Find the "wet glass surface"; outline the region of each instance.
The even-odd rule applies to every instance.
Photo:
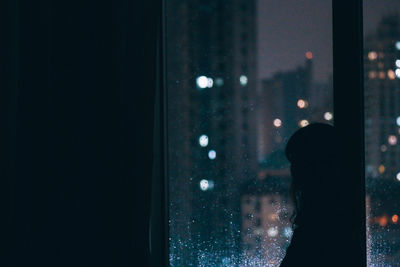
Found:
[[[169,226],[170,266],[279,266],[292,235],[292,225],[290,219],[293,209],[289,195],[290,179],[288,162],[282,153],[288,139],[294,131],[313,122],[333,123],[332,88],[332,46],[331,1],[312,0],[300,1],[290,0],[274,1],[270,0],[190,1],[166,0],[166,33],[168,109]]]
[[[400,224],[399,220],[400,210],[400,148],[398,142],[400,130],[400,34],[400,1],[388,1],[366,0],[364,4],[364,81],[365,103],[365,152],[366,180],[367,232],[368,266],[397,266],[400,261]]]

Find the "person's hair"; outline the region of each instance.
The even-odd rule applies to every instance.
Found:
[[[290,219],[294,226],[298,226],[302,224],[303,219],[301,214],[304,206],[304,201],[322,201],[326,199],[324,195],[329,188],[328,184],[330,177],[334,175],[332,164],[335,160],[337,153],[337,139],[334,127],[330,125],[321,123],[314,123],[300,129],[293,134],[286,145],[285,154],[291,165],[290,167],[292,179],[290,190],[290,195],[294,205],[294,210]]]

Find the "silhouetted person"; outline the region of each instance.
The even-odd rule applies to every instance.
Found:
[[[291,193],[295,208],[292,218],[294,232],[290,245],[280,266],[285,267],[317,266],[321,267],[332,266],[354,266],[357,251],[351,246],[357,238],[352,230],[350,217],[351,211],[342,190],[345,186],[342,179],[346,172],[340,159],[340,153],[346,153],[340,146],[334,127],[326,124],[316,123],[300,129],[288,141],[285,152],[286,156],[290,162],[292,179]]]

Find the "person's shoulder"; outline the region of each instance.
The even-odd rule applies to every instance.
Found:
[[[305,227],[299,227],[294,230],[293,234],[292,239],[289,246],[286,251],[286,255],[280,265],[280,267],[318,266],[324,266],[317,264],[322,261],[323,253],[321,253],[324,249],[323,247],[324,245],[321,239],[323,239],[323,233],[316,233],[319,231],[314,231]]]
[[[280,265],[280,267],[285,267],[298,266],[299,262],[304,255],[301,251],[301,247],[305,247],[301,245],[301,241],[304,237],[304,232],[302,228],[298,227],[299,228],[295,228],[290,244],[286,250],[286,254]]]

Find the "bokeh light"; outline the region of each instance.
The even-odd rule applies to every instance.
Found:
[[[328,121],[331,121],[333,118],[333,114],[330,112],[325,112],[324,115],[324,119]]]
[[[210,150],[208,153],[208,155],[209,159],[214,160],[216,157],[216,151],[214,150]]]
[[[208,145],[209,141],[209,139],[207,135],[201,135],[199,138],[199,142],[200,146],[205,147]]]
[[[300,127],[307,127],[305,126],[309,125],[309,121],[304,119],[300,121],[299,124]]]
[[[306,108],[308,106],[308,102],[302,99],[299,99],[297,102],[297,106],[301,109]]]
[[[197,87],[201,89],[203,89],[207,88],[209,82],[207,77],[205,76],[199,76],[196,80]]]
[[[273,125],[277,128],[281,127],[282,125],[282,121],[281,120],[277,118],[277,120],[276,118],[273,122]]]

